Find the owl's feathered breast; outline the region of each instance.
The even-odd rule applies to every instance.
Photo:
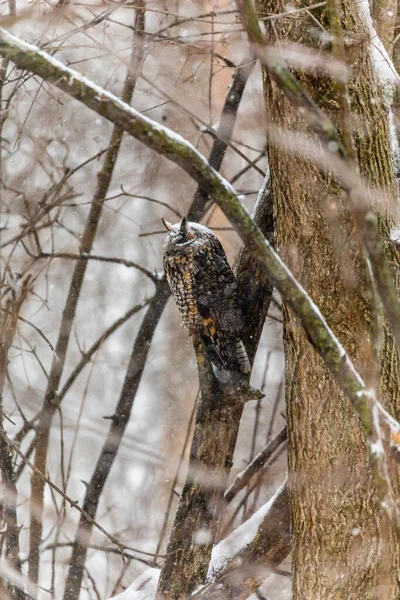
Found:
[[[170,253],[167,249],[164,255],[164,266],[173,295],[181,313],[185,325],[190,331],[202,329],[204,325],[203,320],[207,312],[205,308],[214,313],[219,313],[225,309],[227,311],[235,306],[236,282],[219,241],[215,238],[206,239],[203,243],[195,244],[177,252],[174,248]],[[221,327],[226,320],[221,313]]]
[[[199,329],[200,325],[198,318],[198,312],[195,291],[196,286],[195,281],[196,279],[194,273],[196,269],[192,257],[192,253],[190,249],[185,253],[176,253],[170,254],[166,252],[164,255],[164,267],[174,299],[181,313],[184,325],[191,331]]]

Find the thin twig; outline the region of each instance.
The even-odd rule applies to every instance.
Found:
[[[269,459],[272,455],[287,438],[287,430],[285,425],[281,430],[263,449],[259,454],[257,454],[247,467],[237,475],[234,481],[224,494],[225,501],[228,503],[245,487],[246,487],[250,480],[261,468]]]
[[[129,560],[134,560],[142,563],[148,566],[153,567],[155,566],[155,562],[146,560],[127,551],[126,549],[121,551],[120,548],[113,548],[107,547],[103,545],[95,544],[89,543],[91,544],[87,544],[87,548],[97,550],[106,553],[116,554],[120,556]],[[46,550],[52,550],[58,548],[62,548],[69,547],[73,546],[74,542],[66,542],[62,543],[61,542],[57,543],[52,543],[43,548]],[[159,557],[163,557],[163,555],[155,555],[150,555],[155,558]]]
[[[135,268],[148,277],[153,283],[157,283],[157,276],[139,264],[126,259],[114,257],[106,257],[90,254],[76,254],[60,252],[54,253],[55,254],[43,252],[34,258],[52,258],[69,259],[83,261],[93,260],[101,262],[120,264],[129,268]]]
[[[80,512],[88,522],[95,527],[114,544],[118,547],[119,551],[129,550],[135,552],[148,556],[159,558],[165,558],[165,555],[158,555],[130,546],[124,544],[114,536],[108,532],[87,513],[79,506],[78,502],[73,500],[60,488],[47,477],[42,474],[26,456],[12,440],[8,437],[4,431],[0,431],[0,437],[4,439],[22,459],[32,471],[39,477],[51,488],[67,501],[70,506]]]

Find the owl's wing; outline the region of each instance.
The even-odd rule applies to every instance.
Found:
[[[237,332],[222,329],[219,322],[218,312],[214,317],[207,306],[198,302],[197,307],[203,321],[203,337],[210,359],[219,369],[247,373],[251,371],[250,363],[244,345]]]
[[[224,254],[214,253],[213,258],[213,275],[215,279],[215,286],[209,287],[206,293],[198,295],[197,308],[202,318],[204,326],[204,340],[211,360],[217,367],[221,369],[246,373],[250,372],[250,365],[245,348],[240,338],[243,325],[243,316],[237,301],[237,282]]]
[[[241,309],[238,302],[237,294],[238,288],[236,279],[227,260],[224,250],[218,240],[215,241],[219,243],[213,243],[211,265],[206,269],[201,271],[201,278],[197,296],[198,302],[208,308],[211,316],[215,321],[218,328],[224,331],[228,331],[235,335],[240,333],[243,326],[243,317]]]

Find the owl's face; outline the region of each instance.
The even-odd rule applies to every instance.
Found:
[[[164,250],[174,253],[183,253],[190,247],[194,249],[202,244],[209,243],[210,239],[215,237],[212,231],[205,226],[192,222],[188,222],[184,216],[180,223],[172,224],[163,219],[164,225],[168,231],[164,245]]]

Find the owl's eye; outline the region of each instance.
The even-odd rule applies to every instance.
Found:
[[[185,234],[180,234],[176,242],[177,245],[185,245],[189,242],[195,239],[195,235],[193,233],[189,232],[185,232]]]

